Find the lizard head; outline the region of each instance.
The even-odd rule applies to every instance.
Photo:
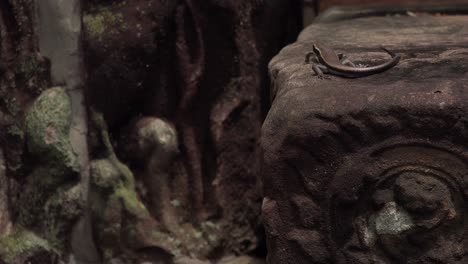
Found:
[[[317,44],[314,43],[313,46],[313,52],[317,55],[321,55],[321,51]]]

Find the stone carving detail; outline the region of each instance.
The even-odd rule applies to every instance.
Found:
[[[465,231],[468,164],[468,155],[462,148],[448,141],[434,137],[430,139],[419,136],[402,137],[393,135],[412,133],[421,135],[427,124],[433,124],[438,118],[428,118],[423,121],[417,117],[406,117],[421,126],[406,127],[395,117],[382,118],[376,115],[363,114],[354,118],[316,115],[312,122],[318,127],[312,134],[298,135],[295,129],[289,130],[290,137],[276,146],[266,148],[266,164],[273,164],[271,169],[267,165],[265,179],[267,184],[272,187],[272,191],[267,191],[263,206],[263,211],[269,242],[269,263],[287,263],[289,256],[302,256],[304,263],[334,263],[338,264],[357,263],[367,264],[374,263],[390,264],[399,263],[466,263],[468,256],[465,246],[467,242]],[[439,122],[439,128],[463,135],[464,126],[459,123],[449,123]],[[287,176],[288,185],[281,184],[281,177],[273,178],[274,170]],[[281,147],[283,156],[272,156],[271,151]],[[387,133],[376,134],[374,129],[379,130],[385,124]],[[307,145],[317,147],[308,151]],[[279,194],[286,190],[287,196]]]
[[[438,263],[457,264],[468,263],[467,208],[466,204],[468,181],[468,107],[466,93],[468,78],[467,71],[458,69],[459,62],[468,58],[462,45],[464,39],[456,37],[447,42],[441,43],[448,31],[466,35],[465,18],[457,21],[452,16],[416,18],[368,17],[325,23],[315,23],[302,32],[297,42],[283,49],[268,65],[272,79],[272,105],[262,129],[264,203],[262,208],[267,238],[269,264],[407,264]],[[331,75],[329,79],[318,79],[304,62],[304,56],[315,42],[322,42],[335,49],[359,59],[380,60],[373,48],[384,43],[388,46],[398,47],[403,59],[401,64],[386,73],[352,80]],[[446,54],[426,63],[431,54]]]
[[[260,163],[258,141],[262,121],[267,107],[268,78],[266,68],[269,60],[281,47],[295,39],[301,27],[301,0],[261,1],[214,0],[200,1],[188,0],[176,1],[154,0],[131,1],[69,0],[1,0],[0,5],[0,263],[173,263],[182,263],[179,259],[250,263],[248,256],[232,260],[223,257],[251,253],[264,257],[262,228],[259,219],[261,197],[257,188],[257,174]]]
[[[356,157],[342,166],[330,185],[329,215],[331,226],[330,243],[338,252],[338,263],[422,263],[467,263],[467,253],[464,247],[466,242],[464,237],[465,205],[464,175],[468,172],[467,157],[450,146],[439,147],[432,143],[406,142],[387,146],[381,146],[364,153],[368,157]],[[370,162],[362,163],[363,158]]]

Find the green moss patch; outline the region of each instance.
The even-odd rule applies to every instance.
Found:
[[[125,29],[125,25],[122,14],[113,12],[107,8],[98,8],[98,9],[91,13],[84,15],[83,20],[84,28],[91,38],[100,40],[102,35],[107,32],[113,33],[117,33],[117,29]]]
[[[137,217],[148,217],[149,213],[147,209],[139,199],[135,189],[134,176],[130,169],[123,163],[119,160],[115,153],[111,143],[109,134],[107,130],[107,126],[102,115],[103,114],[93,112],[93,120],[100,131],[103,144],[107,152],[108,157],[105,162],[103,161],[97,162],[93,162],[93,174],[91,180],[93,184],[98,186],[103,184],[112,182],[113,195],[119,197],[122,201],[127,211]],[[106,178],[112,177],[113,179],[118,176],[115,174],[119,174],[119,180],[110,181]]]
[[[19,259],[24,259],[30,256],[43,252],[50,252],[54,254],[58,253],[51,247],[47,241],[39,237],[33,233],[29,231],[19,228],[12,234],[5,237],[0,238],[0,255],[2,259],[7,263],[13,263]]]
[[[70,143],[69,134],[71,122],[71,116],[72,112],[71,101],[64,88],[56,87],[44,91],[34,103],[26,117],[26,134],[28,149],[32,154],[48,163],[52,167],[59,170],[62,175],[67,174],[65,171],[61,172],[60,170],[79,172],[79,166],[77,158],[73,151]]]
[[[17,218],[16,222],[24,228],[40,231],[40,235],[47,240],[48,245],[61,250],[65,247],[72,225],[81,214],[83,205],[81,186],[77,185],[80,170],[78,160],[72,149],[70,141],[70,134],[72,110],[71,101],[64,88],[57,87],[45,90],[35,101],[26,115],[24,134],[29,152],[38,163],[25,179],[22,189],[18,199]],[[31,249],[24,246],[25,251]],[[25,234],[31,234],[24,231]]]

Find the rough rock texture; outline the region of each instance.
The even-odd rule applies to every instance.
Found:
[[[59,0],[0,0],[0,263],[130,263],[263,262],[255,257],[264,257],[264,236],[260,221],[261,194],[258,185],[260,125],[269,105],[267,63],[280,48],[295,39],[301,26],[300,1],[172,0],[99,1]]]
[[[366,5],[370,6],[385,5],[406,5],[410,4],[428,5],[428,1],[422,0],[317,0],[320,10],[325,10],[330,7],[335,6],[359,6]],[[463,0],[431,0],[429,4],[442,4],[449,3],[447,4],[460,3],[467,3]]]
[[[6,263],[27,263],[31,261],[40,261],[51,263],[58,259],[59,251],[67,252],[68,232],[81,210],[79,190],[73,187],[77,179],[73,156],[69,151],[69,142],[63,136],[69,129],[69,99],[60,88],[45,90],[50,86],[49,63],[38,52],[35,26],[33,22],[34,14],[33,0],[13,0],[0,3],[0,143],[2,151],[1,164],[1,213],[0,260]]]
[[[259,163],[258,141],[262,119],[268,106],[268,92],[267,62],[281,47],[295,38],[301,23],[299,1],[196,1],[192,0],[176,1],[150,0],[126,1],[89,1],[85,3],[84,17],[86,66],[89,78],[88,96],[92,107],[102,114],[108,127],[110,141],[120,162],[127,164],[135,180],[137,198],[147,209],[156,226],[148,243],[131,247],[128,243],[119,245],[120,251],[113,247],[114,236],[100,236],[99,250],[106,252],[105,259],[122,258],[122,252],[132,251],[134,255],[163,254],[179,259],[186,255],[193,259],[218,259],[226,254],[244,254],[259,249],[262,239],[259,215],[261,196],[257,186]],[[97,132],[91,132],[93,165],[97,171],[103,172],[113,168],[103,150]],[[121,177],[118,173],[105,172],[104,178]],[[114,218],[133,223],[125,214]],[[95,183],[107,183],[106,179]]]
[[[300,27],[300,1],[279,0],[271,1],[199,1],[191,0],[177,1],[157,0],[113,1],[5,0],[0,3],[0,263],[55,263],[69,260],[73,263],[172,263],[180,260],[217,261],[227,255],[262,254],[263,236],[259,218],[261,195],[257,186],[259,162],[258,139],[262,120],[268,106],[268,92],[267,62],[285,44],[294,40]],[[254,257],[241,256],[231,261],[256,261]],[[87,121],[89,111],[94,120]]]
[[[23,123],[26,110],[40,93],[50,85],[49,78],[48,65],[44,58],[37,54],[37,47],[35,46],[34,29],[32,20],[34,12],[33,10],[32,1],[3,1],[0,6],[0,40],[1,44],[0,63],[0,92],[1,104],[0,127],[1,125],[0,135],[1,145],[4,151],[7,170],[7,174],[19,176],[23,174],[26,166],[23,157],[25,143],[24,138]]]
[[[273,80],[273,103],[262,130],[264,194],[263,213],[268,239],[268,262],[272,264],[331,263],[464,263],[468,262],[466,223],[468,157],[466,152],[468,136],[468,70],[467,66],[468,56],[468,16],[434,16],[424,15],[417,17],[372,17],[325,24],[316,24],[303,31],[296,43],[285,48],[270,62],[270,73]],[[381,45],[402,55],[402,60],[397,66],[383,73],[362,78],[350,79],[333,76],[321,79],[314,75],[310,65],[304,63],[304,57],[314,41],[348,54],[352,61],[363,64],[376,64],[385,59],[386,54],[377,49]]]
[[[110,142],[108,131],[103,118],[101,114],[93,113],[93,120],[100,134],[103,147],[102,159],[94,160],[91,165],[91,187],[90,199],[96,243],[103,253],[103,259],[107,261],[118,257],[126,263],[133,263],[143,259],[133,256],[133,249],[147,249],[164,247],[164,243],[169,243],[169,237],[164,237],[165,241],[159,238],[155,233],[157,230],[157,223],[153,220],[144,204],[140,201],[136,192],[134,176],[127,166],[120,161],[117,157]],[[169,255],[164,257],[169,259]]]
[[[67,112],[67,130],[60,134],[68,143],[68,151],[73,153],[79,180],[76,184],[77,196],[83,200],[84,209],[79,215],[79,221],[73,220],[75,227],[66,233],[60,235],[70,241],[70,245],[64,245],[72,248],[62,255],[63,260],[68,258],[68,253],[72,252],[79,264],[83,261],[89,264],[100,260],[92,238],[90,213],[88,208],[89,170],[89,157],[87,139],[87,107],[84,98],[84,87],[85,79],[82,48],[82,17],[81,0],[62,1],[58,0],[36,0],[33,4],[36,11],[35,18],[36,33],[38,44],[38,52],[50,62],[50,74],[52,85],[63,87],[67,97],[69,108]]]
[[[18,180],[22,185],[18,189],[18,196],[10,206],[13,210],[14,220],[14,227],[8,228],[0,239],[1,248],[0,253],[1,259],[7,263],[25,263],[39,259],[54,261],[58,259],[60,252],[69,252],[68,242],[72,227],[82,212],[83,201],[79,184],[79,167],[77,158],[71,149],[70,141],[68,136],[71,122],[71,102],[63,88],[52,88],[44,91],[33,104],[26,115],[24,127],[24,136],[27,143],[27,149],[32,162],[27,174]],[[8,195],[14,195],[11,191]]]

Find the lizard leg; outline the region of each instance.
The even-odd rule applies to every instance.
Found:
[[[311,63],[311,57],[316,55],[315,54],[314,52],[308,52],[305,56],[305,63],[307,64]]]
[[[345,54],[340,54],[338,55],[340,60],[341,64],[353,67],[357,67],[356,66]]]
[[[328,68],[324,65],[316,63],[313,63],[312,66],[312,68],[318,77],[321,79],[325,78],[324,73],[328,73],[329,72]]]

